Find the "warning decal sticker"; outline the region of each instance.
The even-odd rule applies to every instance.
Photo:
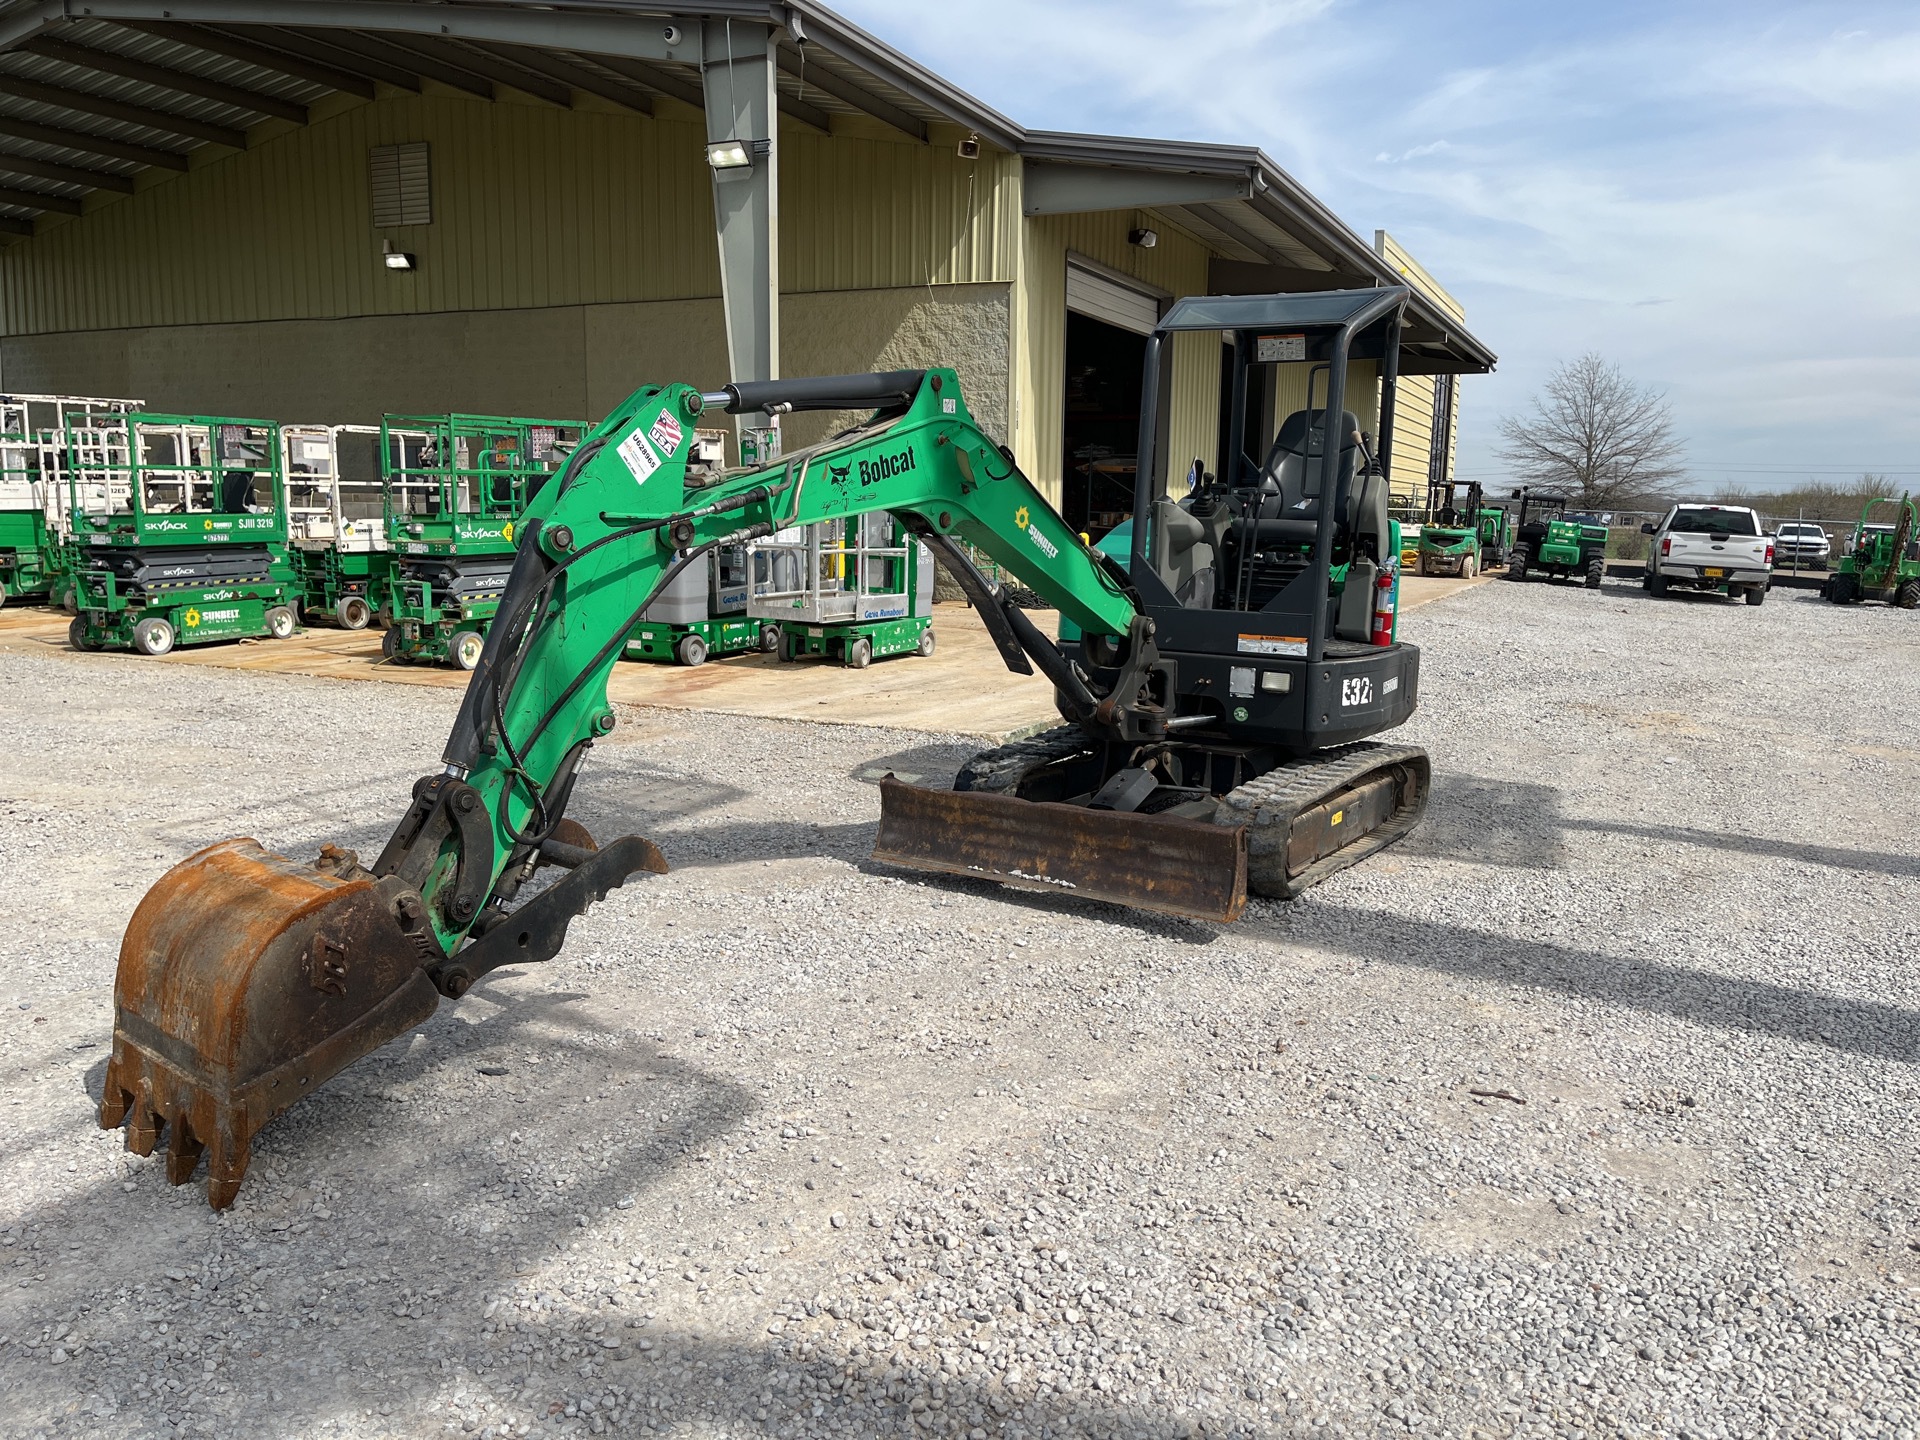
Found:
[[[1243,654],[1275,656],[1305,656],[1307,652],[1305,637],[1291,637],[1241,634],[1238,638],[1237,650]]]

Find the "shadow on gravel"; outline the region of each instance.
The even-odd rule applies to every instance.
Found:
[[[1546,942],[1523,941],[1487,932],[1415,920],[1381,911],[1341,909],[1346,925],[1340,935],[1308,941],[1365,960],[1539,989],[1668,1016],[1699,1025],[1820,1045],[1846,1053],[1905,1063],[1920,1061],[1920,1012],[1868,1000],[1849,999],[1644,960],[1621,958]],[[1240,928],[1294,945],[1305,939],[1279,918],[1249,917]]]
[[[1874,872],[1900,878],[1920,878],[1920,857],[1905,856],[1796,841],[1670,826],[1652,826],[1600,820],[1569,820],[1560,822],[1571,829],[1626,835],[1651,840],[1692,845],[1761,857],[1823,865],[1842,870]]]
[[[1428,807],[1421,824],[1395,846],[1397,852],[1526,869],[1559,869],[1565,865],[1564,825],[1558,788],[1549,785],[1476,776],[1442,773],[1435,775]]]
[[[465,1388],[495,1399],[512,1394],[529,1358],[482,1333],[487,1303],[523,1284],[551,1293],[528,1313],[529,1333],[509,1338],[539,1351],[542,1394],[511,1406],[516,1416],[544,1421],[561,1392],[597,1393],[603,1342],[588,1333],[594,1323],[622,1339],[636,1299],[621,1252],[604,1272],[535,1278],[592,1226],[621,1228],[630,1213],[657,1233],[653,1264],[678,1268],[674,1202],[657,1191],[763,1102],[726,1077],[574,1011],[584,995],[556,993],[485,996],[446,1005],[421,1029],[359,1062],[262,1130],[238,1204],[223,1216],[205,1208],[205,1173],[178,1189],[167,1186],[161,1152],[115,1175],[36,1206],[8,1207],[7,1223],[31,1242],[9,1250],[0,1327],[13,1341],[0,1354],[8,1433],[119,1435],[309,1436],[336,1420],[352,1435],[443,1434],[447,1412],[423,1408],[470,1369]],[[99,1065],[85,1077],[89,1100],[98,1096]],[[481,1076],[479,1064],[506,1067],[506,1076]]]

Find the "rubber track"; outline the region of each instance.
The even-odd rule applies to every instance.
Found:
[[[1290,900],[1315,883],[1370,856],[1408,833],[1422,816],[1430,789],[1430,759],[1421,747],[1362,742],[1333,749],[1282,765],[1222,796],[1214,821],[1221,825],[1248,825],[1248,885],[1254,895]],[[1393,766],[1405,767],[1412,785],[1402,787],[1399,806],[1389,820],[1354,843],[1319,860],[1296,877],[1286,875],[1286,859],[1292,823],[1303,812]]]
[[[957,791],[975,791],[1012,794],[1029,773],[1046,765],[1091,752],[1093,744],[1078,726],[1068,724],[977,754],[960,769],[952,788]]]

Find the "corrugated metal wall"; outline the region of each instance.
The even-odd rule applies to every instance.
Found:
[[[1394,453],[1389,483],[1397,502],[1425,507],[1436,418],[1443,419],[1447,441],[1444,469],[1445,478],[1453,476],[1458,427],[1459,385],[1452,386],[1448,399],[1450,414],[1437,418],[1435,410],[1438,387],[1435,377],[1411,376],[1399,381],[1396,407]],[[1454,320],[1464,322],[1464,309],[1413,256],[1385,231],[1375,232],[1375,251],[1414,289],[1428,298]]]
[[[1066,275],[1068,253],[1079,254],[1176,296],[1207,293],[1210,252],[1198,241],[1139,211],[1031,218],[1026,223],[1022,281],[1016,292],[1016,354],[1014,446],[1023,470],[1057,502],[1062,477],[1065,377]],[[1172,453],[1177,470],[1197,455],[1212,469],[1217,445],[1219,366],[1217,339],[1191,334],[1175,340]],[[1160,242],[1151,250],[1127,243],[1128,232],[1143,225],[1156,229]]]
[[[711,186],[696,112],[663,101],[659,118],[432,95],[367,103],[204,165],[0,252],[0,299],[7,334],[279,319],[504,309],[713,296],[719,292]],[[1017,159],[997,153],[961,162],[947,146],[819,134],[800,127],[782,128],[781,231],[783,289],[795,292],[1011,280],[1020,232]],[[413,141],[431,146],[434,224],[381,231],[372,226],[368,173],[370,147]],[[378,260],[383,238],[420,257],[413,273],[388,273]]]

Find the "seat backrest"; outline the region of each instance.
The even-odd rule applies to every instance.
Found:
[[[1319,513],[1322,441],[1321,430],[1326,413],[1324,409],[1293,412],[1279,427],[1264,471],[1277,482],[1280,493],[1277,518],[1317,519]],[[1357,444],[1358,421],[1352,412],[1342,411],[1340,477],[1350,490],[1358,453]]]

